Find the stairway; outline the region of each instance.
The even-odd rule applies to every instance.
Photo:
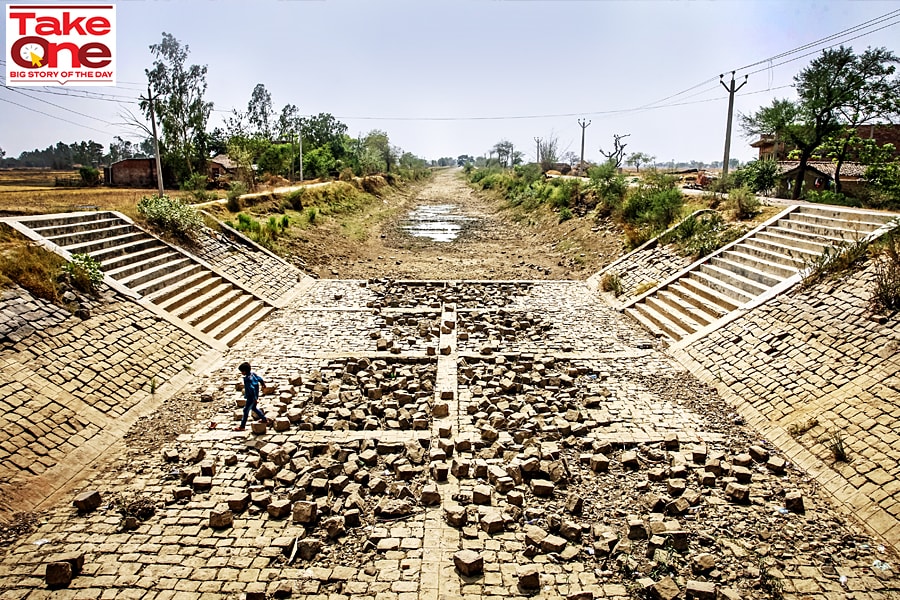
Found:
[[[807,261],[821,255],[826,247],[859,241],[880,231],[895,215],[824,206],[794,206],[743,238],[694,264],[660,286],[624,305],[624,311],[650,331],[677,341],[689,336],[767,293],[789,279],[797,277]]]
[[[46,240],[71,254],[86,254],[98,261],[104,274],[142,298],[182,321],[195,330],[231,346],[274,309],[271,305],[216,273],[185,251],[164,242],[139,228],[123,216],[113,212],[88,212],[18,218],[14,220],[33,234],[29,237]]]

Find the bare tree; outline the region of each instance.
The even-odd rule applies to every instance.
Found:
[[[542,170],[546,171],[550,169],[554,163],[558,162],[559,156],[558,137],[552,134],[546,138],[539,141],[540,155],[540,161]]]
[[[601,147],[599,150],[602,155],[607,158],[608,162],[613,163],[616,168],[620,168],[622,164],[627,144],[622,142],[623,139],[630,136],[630,134],[618,135],[620,134],[614,134],[614,149],[608,153],[603,151]]]

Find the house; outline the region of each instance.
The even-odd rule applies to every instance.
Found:
[[[900,160],[900,124],[874,124],[856,127],[856,132],[861,139],[874,139],[879,146],[889,143],[894,145],[894,157]],[[750,143],[751,147],[758,149],[758,160],[771,159],[778,161],[786,161],[789,153],[796,148],[783,141],[778,141],[774,135],[763,134],[759,140]]]
[[[215,156],[208,160],[207,165],[209,179],[215,181],[226,175],[234,173],[237,170],[238,166],[228,155],[223,153]]]
[[[155,158],[128,158],[113,163],[106,171],[105,177],[106,183],[116,186],[151,188],[156,187],[157,181]]]
[[[806,166],[804,177],[804,190],[824,190],[833,189],[836,165],[833,161],[809,161]],[[865,186],[865,174],[866,166],[856,162],[842,163],[840,174],[840,180],[843,193],[849,196],[856,196]],[[799,166],[799,161],[779,161],[779,175],[775,193],[776,197],[785,198],[791,198],[791,188],[795,180]]]

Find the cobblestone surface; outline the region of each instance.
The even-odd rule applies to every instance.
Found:
[[[643,291],[651,289],[648,285],[656,286],[690,265],[694,261],[688,256],[684,256],[671,245],[665,245],[657,244],[651,248],[638,252],[628,254],[619,262],[603,270],[604,274],[615,273],[621,282],[622,290],[619,299],[624,302],[636,295],[635,291],[641,286],[645,287]]]
[[[790,435],[827,469],[826,482],[836,479],[861,495],[854,508],[867,514],[867,523],[896,544],[900,544],[900,344],[900,315],[873,317],[868,308],[874,271],[872,265],[837,282],[831,282],[776,298],[685,349],[687,353],[706,373],[726,386],[739,401],[758,415],[760,421]],[[851,462],[835,462],[832,447],[840,439]],[[873,514],[872,507],[881,508]]]
[[[466,314],[440,296],[424,295],[421,314],[412,307],[415,291],[395,289],[411,306],[378,307],[383,296],[358,282],[319,281],[307,296],[274,315],[230,350],[219,368],[205,375],[203,395],[217,413],[156,455],[127,454],[89,484],[105,498],[98,510],[83,514],[64,505],[0,560],[0,588],[8,598],[130,598],[195,600],[258,597],[401,600],[452,598],[598,598],[661,597],[665,589],[717,590],[728,598],[892,598],[900,591],[894,555],[843,521],[804,474],[746,427],[714,390],[692,378],[608,308],[592,301],[580,282],[535,284],[513,302],[469,307]],[[463,351],[460,324],[476,315],[497,315],[499,310],[540,315],[560,337],[573,340],[570,351],[551,342],[535,351],[526,337],[504,336],[488,355]],[[261,403],[271,422],[247,432],[229,431],[240,415],[235,365],[247,358],[267,383]],[[440,321],[430,343],[395,352],[370,348],[373,333],[383,340],[412,317]],[[85,552],[84,569],[64,591],[47,591],[42,574],[51,555],[67,551]],[[148,505],[155,505],[154,515],[125,519],[117,507]],[[564,321],[555,312],[566,299],[590,311]],[[315,330],[294,325],[305,318],[320,324]]]
[[[303,273],[285,261],[281,260],[223,233],[204,228],[196,246],[187,250],[203,260],[215,266],[262,298],[271,302],[276,302],[295,287]]]
[[[91,315],[86,321],[73,316],[63,309],[35,298],[22,289],[0,296],[0,312],[4,317],[0,354],[0,483],[8,483],[23,474],[39,475],[101,431],[111,419],[120,418],[150,393],[151,382],[161,385],[190,365],[207,349],[203,344],[134,303],[118,299],[107,291],[102,300],[88,303]]]

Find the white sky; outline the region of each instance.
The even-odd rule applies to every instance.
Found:
[[[404,1],[134,0],[117,2],[117,88],[36,88],[114,94],[137,98],[152,60],[148,45],[160,42],[164,30],[190,47],[189,63],[208,64],[208,99],[216,104],[210,126],[220,125],[232,107],[245,109],[254,85],[262,82],[271,93],[276,111],[291,102],[307,114],[330,112],[348,125],[351,136],[375,128],[387,130],[393,143],[424,158],[486,153],[496,142],[506,138],[533,160],[536,137],[558,136],[561,150],[580,151],[579,115],[592,121],[586,132],[586,159],[599,159],[598,147],[609,150],[613,133],[629,134],[627,152],[642,151],[661,160],[722,160],[728,94],[718,83],[718,76],[900,9],[900,1],[667,1]],[[0,97],[95,129],[73,125],[0,101],[0,145],[9,156],[57,143],[93,139],[107,146],[115,134],[128,136],[128,130],[118,125],[118,103],[38,93],[27,88],[15,88],[64,108],[58,108],[2,88]],[[765,64],[738,72],[738,76],[762,68],[736,96],[735,112],[750,112],[777,97],[792,96],[791,79],[813,56],[769,68]],[[859,52],[869,46],[885,46],[900,54],[900,15],[895,15],[882,30],[845,42]],[[756,155],[736,125],[731,155],[745,161]],[[391,119],[398,117],[509,117],[558,114],[539,118],[421,121]],[[705,81],[702,85],[660,104],[688,104],[614,114],[598,113],[645,107]]]

